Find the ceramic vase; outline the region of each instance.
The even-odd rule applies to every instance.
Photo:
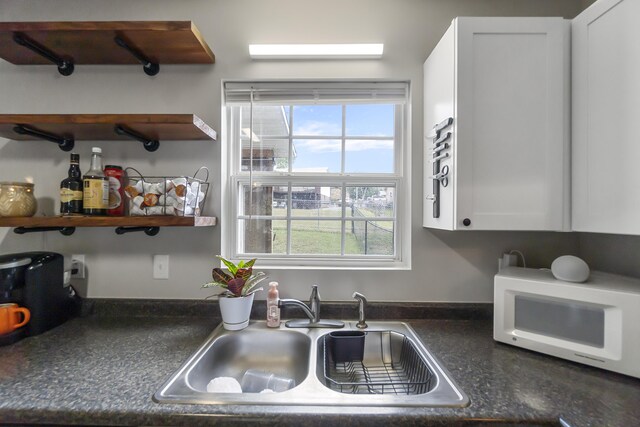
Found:
[[[223,327],[227,330],[242,330],[248,326],[254,297],[253,293],[248,296],[231,298],[227,297],[223,297],[219,298],[219,304],[223,322]]]

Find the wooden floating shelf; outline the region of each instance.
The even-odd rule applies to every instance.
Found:
[[[208,227],[217,225],[217,217],[188,217],[166,216],[102,217],[82,216],[56,217],[40,217],[0,218],[0,227],[13,227],[16,234],[51,231],[57,231],[66,236],[72,235],[78,227],[115,227],[116,234],[120,235],[133,232],[143,232],[150,237],[158,234],[161,227]]]
[[[157,64],[213,64],[216,58],[192,21],[83,21],[81,22],[0,22],[0,58],[17,65],[49,64],[52,62],[15,41],[16,34],[36,43],[58,57],[75,64],[137,64],[141,61],[113,40],[117,37],[148,60]]]
[[[6,217],[0,218],[0,227],[23,227],[28,228],[51,227],[208,227],[217,225],[217,217],[205,217],[201,216],[195,217],[161,216],[137,216],[115,217],[75,216],[53,216],[51,217]]]
[[[114,130],[115,126],[121,126],[146,138],[157,141],[170,140],[215,140],[217,136],[216,132],[201,119],[194,114],[34,114],[0,114],[0,137],[15,140],[34,140],[43,139],[36,136],[16,132],[16,126],[22,126],[59,137],[74,140],[131,140],[130,136],[119,134]]]

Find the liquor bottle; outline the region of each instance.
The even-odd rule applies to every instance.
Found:
[[[109,179],[104,174],[102,166],[102,150],[98,147],[92,147],[92,153],[90,170],[83,176],[83,211],[85,215],[106,215],[108,206]]]
[[[83,183],[81,177],[81,171],[79,167],[79,154],[71,153],[70,158],[70,166],[68,172],[68,177],[61,182],[60,187],[60,215],[82,215],[83,211]]]

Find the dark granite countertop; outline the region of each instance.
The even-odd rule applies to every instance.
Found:
[[[470,398],[472,403],[467,408],[369,408],[270,406],[183,405],[153,403],[151,396],[206,338],[218,323],[218,318],[145,315],[136,317],[119,317],[103,313],[70,321],[48,332],[0,349],[0,423],[10,424],[107,425],[181,425],[187,426],[239,424],[318,425],[481,425],[494,423],[502,425],[558,425],[560,417],[572,426],[631,426],[640,423],[640,380],[604,371],[502,344],[492,341],[492,320],[448,320],[444,319],[410,320],[410,324]]]

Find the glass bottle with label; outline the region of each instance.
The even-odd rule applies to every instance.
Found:
[[[279,295],[278,286],[278,282],[269,282],[269,288],[267,298],[267,327],[280,327],[280,309],[278,306]]]
[[[102,167],[102,150],[98,147],[92,147],[92,153],[90,170],[83,176],[83,211],[85,215],[106,215],[108,206],[109,179],[105,176]]]
[[[124,201],[124,183],[125,175],[122,167],[114,165],[106,165],[104,172],[109,181],[109,187],[108,206],[107,215],[112,216],[123,216],[125,204]]]
[[[83,183],[81,177],[81,171],[79,167],[79,154],[71,153],[70,158],[70,166],[68,172],[68,177],[63,180],[60,185],[60,215],[82,215],[83,211]]]

